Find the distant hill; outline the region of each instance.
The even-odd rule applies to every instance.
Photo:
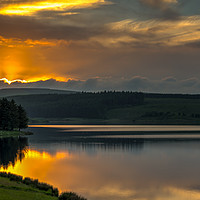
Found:
[[[22,105],[26,109],[28,116],[33,118],[37,117],[48,118],[66,118],[70,117],[89,118],[104,118],[107,111],[114,108],[118,108],[130,106],[141,105],[143,104],[143,93],[123,92],[102,92],[100,93],[87,93],[63,94],[49,94],[31,95],[17,96],[9,97],[9,99],[14,99],[17,103]]]
[[[200,95],[176,94],[156,94],[124,92],[104,92],[100,93],[87,93],[63,94],[40,94],[8,97],[10,99],[14,99],[17,103],[22,105],[26,109],[28,116],[36,121],[32,123],[38,123],[44,119],[44,123],[56,123],[75,124],[87,123],[88,124],[94,123],[115,124],[188,124],[200,124]]]
[[[15,96],[22,95],[30,95],[47,94],[71,94],[76,93],[75,91],[61,90],[52,89],[40,88],[8,88],[4,89],[0,89],[0,98],[3,97]]]

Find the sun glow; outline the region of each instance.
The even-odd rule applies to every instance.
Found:
[[[19,79],[13,80],[11,80],[11,81],[6,78],[1,78],[0,81],[3,81],[5,83],[9,84],[9,85],[15,82],[28,83],[26,82],[28,81]]]
[[[68,82],[66,81],[70,80],[64,77],[52,77],[54,76],[50,77],[51,76],[47,77],[42,77],[32,78],[27,80],[19,79],[10,80],[6,78],[1,78],[0,81],[4,81],[3,82],[8,84],[11,85],[13,83],[18,83],[16,82],[21,83],[29,83],[41,81],[45,81],[53,79],[57,81],[64,82]]]
[[[108,3],[104,0],[71,0],[63,1],[65,0],[56,1],[51,0],[47,1],[42,1],[33,3],[18,4],[14,4],[3,7],[0,11],[0,14],[5,15],[22,15],[29,16],[34,14],[39,11],[48,10],[61,11],[65,11],[70,9],[74,9],[85,8],[99,5],[100,4],[106,4]]]

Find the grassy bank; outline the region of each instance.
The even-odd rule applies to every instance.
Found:
[[[0,200],[56,200],[59,198],[51,196],[46,191],[42,191],[31,186],[25,185],[25,184],[13,181],[10,181],[10,178],[0,177]]]
[[[69,192],[65,192],[60,195],[59,194],[58,189],[48,184],[39,182],[37,179],[24,178],[21,176],[15,175],[10,173],[0,172],[0,200],[87,200],[84,198],[79,196],[75,193]]]
[[[28,135],[32,135],[32,133],[31,132],[19,131],[12,131],[0,130],[0,138],[5,137],[15,137]]]

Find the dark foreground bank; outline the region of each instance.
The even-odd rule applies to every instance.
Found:
[[[0,200],[8,200],[6,199],[13,200],[28,200],[26,199],[32,200],[36,200],[34,199],[41,200],[86,200],[86,199],[82,197],[77,195],[76,193],[71,192],[67,192],[61,193],[59,196],[59,193],[58,189],[48,184],[40,182],[36,179],[32,179],[27,177],[23,178],[22,176],[16,175],[9,173],[4,172],[0,172]]]

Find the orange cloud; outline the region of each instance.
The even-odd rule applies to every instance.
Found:
[[[38,77],[32,78],[25,80],[19,79],[9,80],[6,78],[0,78],[0,81],[4,81],[2,82],[9,84],[10,86],[10,84],[18,82],[19,83],[31,83],[39,81],[46,81],[52,79],[57,80],[55,81],[66,82],[69,80],[71,80],[70,78],[60,77],[55,76],[51,75],[53,76],[48,76]]]
[[[0,36],[0,46],[4,46],[12,48],[17,47],[26,47],[43,46],[50,46],[48,47],[59,45],[61,42],[65,44],[68,44],[67,41],[65,41],[59,40],[61,41],[55,40],[46,40],[48,39],[34,40],[30,39],[24,40],[16,38],[7,38]]]

